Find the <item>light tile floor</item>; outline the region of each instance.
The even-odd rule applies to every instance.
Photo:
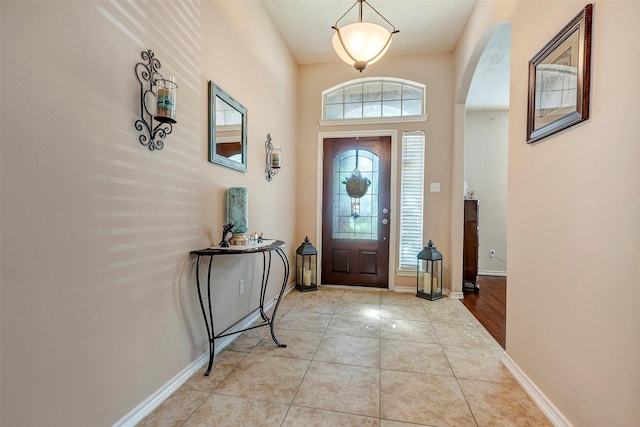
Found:
[[[143,426],[366,426],[389,427],[418,426],[547,426],[551,424],[501,363],[502,349],[460,301],[446,298],[436,301],[423,300],[412,294],[322,287],[317,291],[304,293],[293,290],[282,300],[275,320],[276,337],[288,347],[275,347],[267,327],[246,331],[216,356],[210,377],[203,377],[204,370],[195,375],[138,425]]]

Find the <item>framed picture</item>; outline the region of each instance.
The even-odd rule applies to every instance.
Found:
[[[574,18],[541,50],[529,62],[528,114],[527,127],[527,143],[532,143],[579,123],[589,118],[589,104],[592,4],[589,4]]]

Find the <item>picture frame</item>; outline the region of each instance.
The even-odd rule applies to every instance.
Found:
[[[592,3],[588,5],[577,15],[529,61],[528,110],[526,143],[533,143],[589,119],[589,102],[590,84]]]

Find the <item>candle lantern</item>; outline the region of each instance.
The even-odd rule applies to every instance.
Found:
[[[175,82],[175,77],[171,75],[168,79],[158,76],[155,81],[157,88],[157,106],[155,119],[163,123],[176,123],[176,93],[178,86]]]
[[[433,301],[442,298],[443,271],[442,264],[443,257],[430,240],[428,244],[417,256],[417,292],[416,296]]]
[[[296,289],[302,292],[313,291],[317,290],[317,251],[306,236],[304,241],[296,251]]]

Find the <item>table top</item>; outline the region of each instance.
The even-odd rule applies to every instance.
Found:
[[[271,251],[283,248],[287,245],[282,241],[265,239],[262,243],[247,245],[232,245],[228,247],[219,247],[219,246],[190,251],[191,254],[200,256],[205,255],[220,255],[243,254],[263,252]]]

